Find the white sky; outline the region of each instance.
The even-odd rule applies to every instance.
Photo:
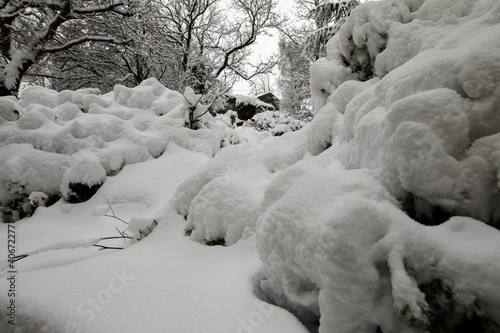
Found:
[[[252,58],[258,60],[260,56],[260,58],[266,58],[273,54],[278,52],[278,48],[279,34],[277,31],[272,32],[273,36],[259,36],[256,43],[251,47],[254,53],[253,52]],[[232,90],[233,93],[238,94],[249,94],[251,89],[249,84],[241,79],[240,81],[235,84]],[[295,4],[294,0],[278,0],[278,10],[282,12],[292,12]]]
[[[252,56],[253,59],[258,60],[259,57],[264,58],[268,57],[274,53],[278,53],[278,48],[279,34],[277,31],[273,31],[273,36],[262,36],[258,37],[257,42],[251,47],[254,52]],[[236,94],[244,94],[249,95],[251,89],[249,84],[243,80],[239,80],[233,87],[232,92]],[[278,9],[280,12],[289,13],[294,11],[295,4],[295,0],[278,0]],[[361,3],[363,3],[371,0],[361,0]]]

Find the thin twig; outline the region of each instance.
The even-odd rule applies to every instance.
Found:
[[[128,225],[128,222],[127,222],[120,218],[116,216],[116,215],[109,201],[109,198],[108,200],[108,205],[110,208],[113,214],[113,215],[106,214],[103,216],[114,218]]]
[[[123,249],[125,248],[115,247],[104,246],[102,245],[94,244],[93,246],[101,248],[101,250],[104,249]]]
[[[131,237],[125,236],[113,236],[109,237],[104,237],[99,240],[102,240],[118,239],[132,239]]]

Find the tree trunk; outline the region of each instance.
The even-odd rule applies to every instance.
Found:
[[[34,49],[30,56],[22,53],[17,56],[22,58],[21,59],[14,57],[6,66],[3,72],[0,76],[0,96],[17,96],[21,81],[24,75],[30,67],[30,66],[34,64],[35,60],[39,57],[40,51],[39,49]]]

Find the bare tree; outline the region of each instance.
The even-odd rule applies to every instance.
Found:
[[[268,72],[275,66],[277,61],[275,57],[263,60],[256,64],[250,64],[249,57],[251,52],[249,47],[255,43],[258,36],[265,34],[271,29],[279,27],[282,21],[281,17],[276,13],[276,0],[231,0],[231,16],[223,12],[220,0],[156,0],[165,6],[162,17],[165,22],[165,40],[171,43],[177,48],[179,56],[178,76],[182,76],[195,65],[198,70],[201,62],[214,69],[209,76],[225,82],[223,85],[231,85],[238,76],[248,81],[256,75]]]
[[[138,10],[132,3],[116,0],[85,1],[67,0],[63,1],[41,0],[14,0],[0,2],[0,50],[1,54],[0,63],[0,95],[17,95],[21,80],[30,67],[34,64],[41,61],[49,55],[69,49],[75,46],[91,42],[96,42],[116,44],[127,44],[129,40],[119,39],[112,35],[102,34],[98,32],[94,33],[84,28],[77,28],[78,23],[111,12],[124,18],[132,16]]]
[[[280,29],[282,34],[279,47],[280,56],[278,84],[282,97],[282,107],[290,111],[297,117],[309,117],[311,113],[307,101],[310,96],[309,81],[309,68],[311,63],[326,54],[325,48],[328,41],[340,28],[350,14],[351,10],[361,3],[357,0],[295,0],[296,5],[295,20],[290,20],[295,24],[285,26]]]
[[[275,88],[275,86],[273,80],[273,76],[269,73],[265,73],[267,74],[260,74],[256,76],[251,80],[250,79],[251,87],[251,93],[255,96],[261,95],[270,92],[274,94],[276,93]]]
[[[172,51],[173,45],[164,42],[162,23],[158,21],[157,10],[153,5],[148,12],[136,15],[131,19],[124,20],[119,16],[113,13],[109,13],[85,21],[86,26],[99,31],[104,34],[114,34],[117,38],[130,41],[125,44],[108,44],[89,42],[50,56],[50,64],[45,70],[55,74],[51,79],[51,87],[57,90],[68,89],[76,89],[84,87],[98,87],[104,92],[112,90],[115,84],[119,84],[132,87],[151,77],[155,77],[162,83],[167,84],[172,76],[170,72],[176,67],[177,60]]]

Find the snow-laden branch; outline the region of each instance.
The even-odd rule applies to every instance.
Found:
[[[120,45],[121,44],[126,44],[131,42],[131,39],[127,40],[120,40],[116,38],[112,37],[92,36],[84,36],[86,37],[79,38],[71,41],[63,45],[50,47],[46,47],[43,49],[45,52],[52,53],[61,51],[66,50],[76,45],[77,45],[92,41],[97,42],[102,42],[116,44]]]
[[[115,13],[123,17],[129,17],[140,12],[143,7],[148,5],[149,1],[142,2],[138,5],[119,0],[107,1],[99,1],[97,5],[85,6],[84,1],[80,4],[69,0],[18,0],[16,1],[0,1],[0,49],[1,55],[5,60],[4,69],[0,74],[0,96],[9,94],[16,95],[23,76],[33,64],[37,63],[45,55],[67,50],[73,47],[91,41],[119,45],[128,44],[132,39],[124,38],[118,38],[115,31],[109,28],[107,21],[103,19],[97,23],[92,21],[92,17],[98,17],[106,13]]]

